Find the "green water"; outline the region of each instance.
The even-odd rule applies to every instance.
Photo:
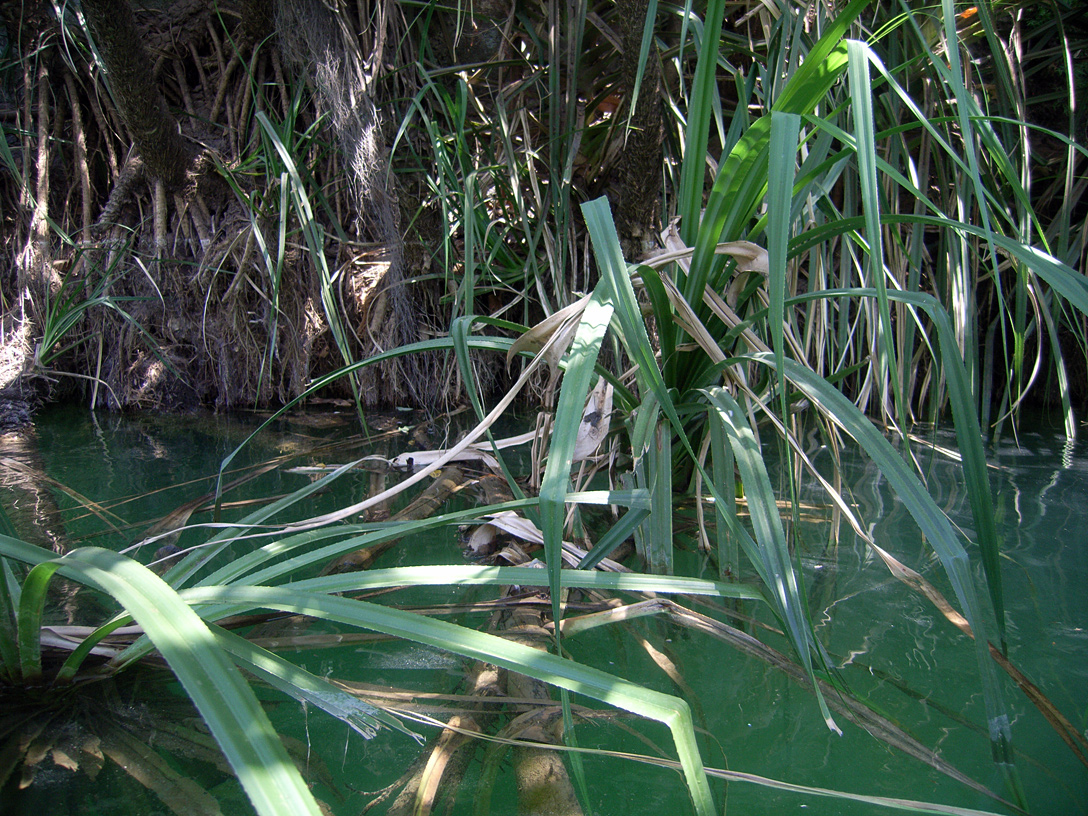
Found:
[[[765,664],[708,638],[654,620],[579,635],[568,643],[574,656],[608,671],[671,694],[684,693],[695,709],[706,765],[807,786],[1004,812],[1001,806],[868,735],[839,716],[842,737],[826,729],[811,694]],[[893,578],[844,525],[836,547],[831,547],[827,522],[803,523],[797,541],[819,634],[849,687],[963,773],[1001,794],[1002,779],[991,761],[974,648],[926,599]],[[1066,445],[1058,434],[1035,425],[989,451],[997,519],[1004,541],[1003,573],[1009,626],[1009,657],[1083,734],[1088,721],[1088,444]],[[220,462],[256,425],[250,418],[121,417],[68,409],[48,412],[37,422],[37,467],[56,483],[45,491],[56,506],[49,527],[73,546],[93,544],[122,550],[140,540],[148,523],[207,492]],[[338,814],[358,814],[372,792],[395,781],[420,753],[412,740],[386,731],[367,742],[336,721],[266,693],[272,718],[308,761],[318,795]],[[1020,773],[1033,814],[1088,813],[1088,772],[1014,684],[1003,677]],[[316,673],[345,680],[448,693],[461,691],[465,668],[462,660],[410,644],[370,643],[295,654],[295,659]],[[167,812],[155,797],[108,764],[93,784],[44,759],[34,785],[21,792],[9,781],[0,813],[84,813],[141,816]],[[598,814],[690,813],[688,798],[675,771],[590,755],[584,759],[593,807]],[[955,597],[905,511],[870,466],[845,454],[853,499],[879,545],[922,574],[950,599]],[[242,452],[235,464],[240,469],[275,457],[318,449],[288,464],[343,462],[361,455],[347,440],[356,432],[349,419],[326,415],[281,423]],[[715,797],[733,814],[860,814],[892,812],[875,806],[770,789],[746,782],[713,782]],[[577,726],[580,746],[675,756],[667,730],[619,716]],[[970,538],[971,515],[953,461],[917,446],[932,494]],[[461,562],[460,544],[452,532],[410,541],[384,556],[383,565]],[[249,810],[233,782],[207,765],[170,756],[172,766],[214,791],[226,814]],[[231,492],[235,517],[248,511],[247,501],[295,490],[306,480],[280,468]],[[336,493],[316,496],[300,511],[312,516],[357,501],[370,490],[366,474],[342,479]],[[513,780],[508,756],[495,783],[492,813],[513,813]],[[441,588],[388,597],[386,603],[446,603],[465,597]],[[26,523],[50,508],[28,508],[30,493],[8,486],[15,523]],[[639,644],[642,637],[672,661],[687,688],[681,692]],[[471,813],[484,748],[479,748],[455,813]],[[414,417],[391,416],[391,427],[405,429],[380,445],[386,455],[405,449]],[[179,694],[170,683],[148,679],[148,705]],[[177,542],[183,547],[199,543],[208,533],[193,529]],[[936,433],[928,441],[954,449],[954,436]],[[197,511],[189,523],[210,523],[211,513]],[[682,557],[686,568],[701,568],[695,553]],[[153,556],[148,547],[132,553],[145,562]],[[494,590],[481,590],[471,597],[494,597]],[[801,499],[821,503],[813,490]],[[481,625],[481,617],[453,619]],[[318,448],[340,439],[340,449]]]

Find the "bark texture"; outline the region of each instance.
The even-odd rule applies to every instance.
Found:
[[[195,153],[187,148],[180,135],[177,122],[170,113],[155,79],[152,64],[143,43],[132,9],[127,0],[82,0],[82,8],[95,45],[106,68],[107,80],[119,113],[132,135],[134,143],[148,171],[172,190],[180,190],[186,183],[186,174]]]
[[[630,128],[625,135],[625,144],[617,169],[620,187],[616,207],[617,227],[626,257],[631,260],[643,259],[656,242],[655,228],[659,221],[659,204],[662,185],[663,139],[664,128],[661,104],[661,68],[655,40],[651,45],[635,99],[635,87],[644,27],[649,8],[648,0],[617,0],[618,21],[621,28],[623,50],[620,71],[625,103],[621,111],[624,121],[630,115]]]

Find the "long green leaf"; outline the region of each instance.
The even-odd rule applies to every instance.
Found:
[[[232,766],[257,812],[265,816],[320,815],[321,811],[250,688],[197,614],[158,576],[130,558],[99,548],[80,548],[53,562],[68,575],[88,579],[107,590],[144,629],[182,684]]]
[[[820,652],[809,621],[797,575],[789,550],[776,501],[762,458],[758,442],[750,427],[742,419],[744,411],[724,388],[703,390],[715,411],[714,417],[726,432],[743,482],[755,536],[755,546],[747,539],[747,553],[765,585],[774,596],[778,612],[785,617],[790,637],[813,686],[824,719],[829,728],[841,734],[819,689],[812,666],[812,654]]]
[[[868,285],[877,291],[876,303],[878,315],[875,328],[875,335],[879,377],[892,385],[896,409],[894,418],[905,423],[908,417],[903,398],[895,351],[894,336],[885,280],[883,240],[880,219],[881,209],[876,167],[877,150],[872,105],[872,92],[866,44],[851,39],[847,43],[849,66],[849,76],[858,172],[868,247],[867,266]]]
[[[16,620],[18,633],[19,665],[23,682],[33,684],[40,680],[42,674],[40,634],[43,614],[49,583],[60,565],[57,561],[49,561],[37,565],[32,569],[23,583]]]
[[[613,311],[610,301],[606,297],[609,287],[603,281],[595,289],[586,306],[568,354],[549,449],[548,459],[540,489],[540,514],[546,560],[552,589],[552,603],[556,637],[559,639],[561,614],[559,573],[562,565],[561,548],[567,498],[570,488],[570,472],[586,399],[595,371],[595,363]]]
[[[775,357],[780,367],[785,355],[785,323],[791,323],[785,304],[788,271],[787,256],[792,210],[796,159],[801,120],[797,114],[774,111],[771,115],[770,151],[768,175],[767,214],[768,294],[769,298],[768,325]],[[777,389],[779,406],[782,418],[789,415],[784,375],[779,367]],[[786,467],[790,482],[790,496],[796,508],[797,487],[793,478],[793,467]],[[785,454],[788,459],[793,455],[787,447]]]
[[[710,0],[707,5],[695,74],[691,91],[687,124],[684,132],[686,140],[679,195],[682,236],[693,242],[698,226],[700,209],[703,205],[711,111],[713,110],[712,99],[718,95],[717,71],[722,27],[726,3],[722,0]]]
[[[422,744],[423,738],[405,727],[400,720],[331,684],[328,680],[317,676],[229,631],[213,626],[211,630],[219,646],[232,655],[246,670],[267,682],[281,692],[305,704],[313,705],[345,723],[366,739],[372,739],[382,725],[410,736]]]
[[[1009,719],[999,678],[989,655],[987,638],[967,554],[959,540],[951,523],[893,447],[864,414],[836,389],[810,370],[787,358],[785,364],[788,380],[818,407],[822,413],[854,438],[884,475],[889,484],[916,522],[940,560],[973,631],[994,758],[1010,783],[1011,793],[1023,803],[1013,757]],[[775,362],[772,354],[756,353],[739,358],[773,367]]]
[[[701,304],[703,291],[713,269],[717,268],[715,249],[719,242],[740,239],[766,188],[770,130],[770,114],[766,114],[754,123],[722,163],[701,219],[696,240],[686,242],[694,247],[690,273],[681,286],[681,292],[690,303]],[[841,42],[851,24],[869,4],[869,0],[852,0],[832,21],[773,103],[773,111],[802,115],[811,113],[847,66],[846,49]]]
[[[497,567],[443,565],[435,566],[390,568],[309,579],[292,583],[291,588],[324,593],[340,593],[371,590],[396,586],[441,586],[504,585],[539,586],[546,584],[540,570],[524,567]],[[560,588],[581,588],[602,591],[647,592],[666,594],[695,595],[758,601],[765,600],[758,590],[752,587],[688,577],[586,570],[560,570]],[[190,599],[201,597],[199,589],[183,591],[183,597]]]
[[[18,644],[17,610],[21,591],[7,558],[0,558],[0,679],[13,683],[20,675]]]
[[[232,587],[195,588],[186,596],[194,601],[222,604],[246,604],[253,608],[274,609],[373,630],[490,663],[663,723],[672,733],[686,782],[698,816],[713,816],[715,809],[696,740],[689,706],[684,700],[644,688],[631,682],[557,656],[495,636],[422,616],[361,601],[296,590],[288,587]]]

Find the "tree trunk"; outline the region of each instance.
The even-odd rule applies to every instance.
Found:
[[[645,22],[649,9],[648,0],[616,0],[623,46],[620,72],[625,104],[620,110],[624,119],[630,116],[629,129],[623,134],[626,142],[618,168],[620,189],[616,206],[617,227],[626,258],[633,260],[644,258],[648,250],[655,245],[660,193],[662,185],[661,172],[663,157],[663,117],[661,105],[661,67],[655,41],[651,43],[636,100],[635,83]]]
[[[187,172],[193,155],[181,139],[177,123],[170,114],[154,78],[151,61],[142,43],[128,0],[83,0],[82,6],[90,34],[105,65],[108,83],[119,113],[132,135],[134,143],[147,170],[165,183],[170,190],[179,190],[185,186]]]

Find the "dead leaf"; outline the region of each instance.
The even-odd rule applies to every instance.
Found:
[[[745,273],[754,272],[765,276],[769,275],[769,258],[767,250],[752,242],[746,241],[720,242],[715,248],[715,253],[729,255],[736,263],[736,273]],[[690,262],[694,249],[685,244],[680,237],[677,227],[679,219],[674,219],[660,236],[667,251],[648,260],[646,264],[655,268],[660,268],[675,261],[686,273],[690,268]],[[744,283],[744,275],[736,274],[725,292],[725,300],[731,307],[735,307],[740,290]]]
[[[546,346],[545,359],[553,373],[557,370],[559,363],[572,341],[584,309],[589,300],[589,295],[584,297],[555,312],[517,338],[508,350],[507,361],[508,366],[515,356],[523,351],[537,352]],[[558,335],[553,343],[547,344],[554,335]]]
[[[75,772],[79,770],[79,762],[71,756],[63,749],[59,747],[54,747],[52,751],[52,757],[54,764],[69,771]]]
[[[105,758],[101,750],[101,741],[98,736],[92,735],[85,738],[80,746],[80,751],[82,758],[82,766],[84,774],[93,782],[104,765]]]
[[[483,524],[476,527],[470,535],[466,543],[467,548],[475,555],[480,556],[489,553],[497,536],[498,528],[491,524]]]
[[[598,449],[608,434],[612,409],[613,387],[602,376],[596,387],[590,394],[583,415],[577,438],[573,456],[573,462],[579,462],[592,456]]]

